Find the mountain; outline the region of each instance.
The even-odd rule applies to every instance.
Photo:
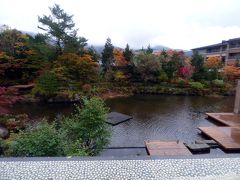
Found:
[[[98,53],[102,53],[103,49],[104,49],[104,45],[92,45],[88,47],[93,47],[97,52]],[[113,47],[115,48],[124,49],[122,48],[115,46]]]
[[[172,49],[170,48],[162,45],[159,45],[152,47],[153,51],[159,51]]]
[[[34,37],[37,33],[30,31],[26,31],[20,30],[22,33],[27,34]]]
[[[166,46],[160,45],[159,45],[152,47],[153,51],[154,52],[158,52],[164,50],[169,50],[173,48],[170,48]],[[98,53],[102,53],[103,49],[104,49],[104,45],[91,45],[91,47],[93,47]],[[173,49],[178,51],[183,51],[185,55],[185,56],[190,57],[191,57],[193,53],[192,53],[191,49],[189,52],[189,50],[177,49]],[[137,52],[141,51],[141,49],[133,49],[133,51]],[[116,47],[114,48],[118,48],[122,49],[124,48]]]

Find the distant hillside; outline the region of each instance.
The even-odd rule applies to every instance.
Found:
[[[194,54],[193,53],[190,49],[190,51],[184,51],[185,56],[190,57]]]
[[[159,51],[172,49],[172,48],[165,46],[161,45],[158,45],[151,47],[153,50],[153,52],[159,52]],[[103,49],[104,49],[104,45],[91,45],[98,53],[102,53]],[[175,49],[175,50],[179,51],[183,51],[185,54],[185,56],[190,57],[194,54],[193,53],[190,49],[190,52],[189,50]],[[29,31],[27,31],[19,30],[23,33],[28,34],[32,36],[35,36],[37,33]],[[142,51],[141,50],[141,49],[132,49],[136,52]],[[116,47],[114,48],[118,48],[120,47]]]
[[[159,45],[152,47],[153,51],[159,51],[172,49],[170,48],[162,45]]]
[[[30,31],[21,31],[22,33],[27,34],[31,36],[36,36],[34,35],[38,34]]]
[[[91,45],[91,47],[93,47],[98,53],[102,53],[103,49],[104,49],[104,45]],[[116,46],[113,47],[115,48],[124,49]],[[90,46],[89,45],[89,47],[90,47]]]
[[[104,47],[104,45],[92,45],[93,48],[99,53],[101,53],[103,51]]]

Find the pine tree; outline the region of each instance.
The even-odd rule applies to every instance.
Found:
[[[153,53],[153,49],[151,48],[150,44],[149,44],[146,50],[147,55],[148,54],[152,54]]]
[[[123,53],[123,55],[126,61],[129,62],[132,60],[133,56],[133,52],[130,48],[128,44],[127,44],[125,49]]]
[[[111,39],[109,38],[107,38],[102,54],[102,61],[103,69],[104,73],[111,68],[111,67],[114,63],[114,55],[113,53],[114,47],[111,43]]]
[[[206,68],[204,66],[204,60],[203,56],[199,55],[201,54],[195,53],[194,53],[191,59],[191,64],[194,68],[194,72],[192,76],[192,80],[193,79],[197,81],[201,80],[206,78],[206,73],[207,75]]]
[[[195,53],[192,55],[191,61],[191,65],[195,67],[195,71],[196,69],[197,71],[202,68],[203,68],[204,64],[204,60],[203,56],[199,55],[201,54]]]
[[[86,45],[86,39],[77,37],[77,29],[74,29],[75,25],[75,24],[72,19],[73,15],[69,15],[62,10],[59,5],[55,4],[52,8],[50,6],[51,15],[47,16],[43,14],[43,17],[38,17],[38,20],[42,25],[48,27],[46,28],[38,26],[38,28],[39,28],[47,32],[47,33],[51,38],[54,42],[56,46],[56,52],[57,56],[62,54],[64,49],[67,51],[72,50],[78,51],[80,49],[84,46]]]

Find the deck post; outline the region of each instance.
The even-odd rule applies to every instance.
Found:
[[[240,112],[240,80],[238,80],[236,90],[235,100],[234,109],[234,113],[239,114]]]

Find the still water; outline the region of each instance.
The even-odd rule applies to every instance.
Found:
[[[176,140],[180,140],[184,142],[192,142],[203,138],[197,129],[200,126],[215,126],[215,124],[205,119],[205,112],[231,112],[233,109],[234,97],[205,97],[183,96],[163,96],[145,95],[143,96],[135,96],[123,98],[110,99],[105,102],[110,109],[111,110],[133,116],[133,119],[116,126],[110,127],[112,132],[112,136],[109,147],[144,147],[144,140],[151,139]],[[57,116],[62,115],[70,115],[74,108],[73,104],[17,104],[11,109],[15,113],[27,113],[33,119],[45,117],[52,119]]]

